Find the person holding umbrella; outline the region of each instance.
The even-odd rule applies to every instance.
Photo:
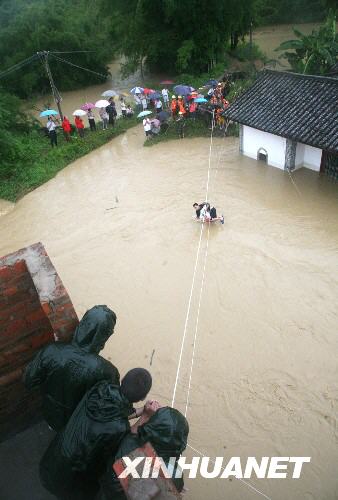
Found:
[[[96,131],[96,127],[95,118],[92,109],[88,109],[87,114],[89,124],[91,132],[92,131]]]
[[[57,124],[55,120],[54,121],[51,115],[48,117],[47,125],[46,125],[49,135],[52,147],[57,146],[57,134],[56,132]]]
[[[143,120],[143,125],[145,133],[147,139],[152,137],[153,133],[152,132],[152,127],[151,122],[149,118],[145,116]]]
[[[84,124],[80,116],[75,116],[75,125],[78,133],[81,138],[84,138]]]
[[[113,98],[110,98],[109,101],[110,104],[106,107],[106,110],[108,114],[109,118],[109,124],[113,126],[114,126],[116,115],[117,117],[117,113],[114,101],[113,102]]]
[[[107,130],[108,128],[109,115],[104,107],[102,107],[101,109],[100,107],[99,114],[102,121],[102,126],[103,130]]]

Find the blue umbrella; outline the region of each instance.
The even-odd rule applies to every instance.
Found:
[[[195,98],[194,101],[196,103],[203,103],[208,102],[207,99],[206,99],[203,97],[198,97],[200,98]]]
[[[205,86],[216,86],[218,82],[216,81],[218,80],[213,79],[209,80],[209,81],[205,83]]]
[[[152,111],[147,110],[145,111],[140,112],[137,116],[139,118],[152,114]]]
[[[162,97],[161,94],[157,93],[159,92],[155,92],[153,93],[152,93],[148,95],[149,99],[153,100],[156,99],[160,99]]]
[[[58,113],[58,112],[52,109],[47,109],[40,113],[40,117],[43,117],[53,115],[57,115]]]
[[[174,91],[176,95],[187,95],[194,91],[194,88],[190,86],[184,85],[178,85],[174,87]]]
[[[135,94],[133,95],[138,94],[142,94],[144,90],[144,88],[140,87],[135,87],[129,91],[131,92],[129,93]]]
[[[161,111],[161,112],[157,114],[157,118],[158,118],[160,122],[164,122],[169,118],[170,114],[166,111]]]

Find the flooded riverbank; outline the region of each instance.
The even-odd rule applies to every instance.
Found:
[[[122,78],[120,72],[121,62],[117,60],[109,65],[111,76],[107,81],[82,89],[62,92],[62,105],[63,113],[69,117],[72,117],[73,110],[77,109],[86,102],[96,102],[104,91],[111,88],[125,92],[127,96],[131,88],[137,85],[142,85],[141,76],[139,72],[129,76],[128,78]],[[253,33],[253,42],[266,54],[269,59],[277,59],[281,52],[275,52],[275,49],[284,41],[295,38],[293,31],[293,27],[306,34],[310,34],[312,30],[317,29],[320,23],[292,24],[268,26],[257,28]],[[48,94],[30,103],[30,109],[33,105],[32,112],[35,117],[39,119],[39,110],[43,110],[48,105],[54,108],[55,106],[52,95]],[[150,80],[154,82],[160,82],[166,75],[149,75]],[[278,69],[286,69],[288,66],[286,60],[279,60]],[[132,102],[132,96],[126,99]],[[118,111],[121,111],[117,105]]]
[[[300,196],[284,172],[239,155],[237,139],[215,139],[211,159],[210,200],[225,217],[225,225],[211,226],[204,288],[201,305],[188,412],[191,445],[210,457],[253,456],[312,456],[311,465],[306,464],[301,480],[250,480],[251,484],[274,500],[336,500],[338,493],[336,466],[338,454],[337,398],[337,254],[338,248],[337,187],[314,172],[302,169],[294,173],[294,179],[301,192]],[[193,202],[204,200],[209,149],[209,139],[193,139],[160,144],[151,148],[143,148],[144,135],[141,127],[136,127],[66,168],[53,179],[20,200],[10,212],[0,218],[0,256],[32,243],[42,240],[81,317],[92,304],[106,303],[116,311],[118,318],[116,333],[105,348],[104,355],[118,366],[122,374],[134,365],[150,368],[155,379],[151,396],[168,405],[172,398],[201,226],[191,219]],[[180,411],[185,409],[207,234],[204,230],[201,246],[201,258],[198,268],[175,402]],[[249,500],[260,496],[238,480],[187,480],[187,499]]]

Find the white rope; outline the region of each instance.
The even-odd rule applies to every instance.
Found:
[[[302,197],[302,194],[296,184],[292,176],[289,168],[287,168],[287,171],[294,186],[296,190],[300,197],[301,195]]]
[[[189,318],[193,293],[198,262],[204,225],[203,223],[201,226],[199,242],[197,251],[196,255],[195,264],[190,294],[185,322],[180,351],[179,359],[177,369],[174,387],[172,399],[171,407],[174,407],[175,398],[176,394],[177,387],[183,352],[187,329],[188,322]]]
[[[195,284],[195,281],[200,252],[202,237],[204,227],[204,223],[202,221],[198,246],[196,256],[194,269],[188,304],[183,334],[182,338],[180,351],[179,358],[175,380],[174,386],[171,406],[174,407],[174,405],[176,394],[179,375],[181,366],[182,358],[186,336],[191,307],[192,298]],[[208,171],[206,189],[206,202],[207,198],[209,189],[210,176],[211,158],[213,140],[214,122],[214,113],[213,115],[209,150]]]
[[[204,286],[205,275],[206,265],[208,253],[209,241],[210,224],[209,222],[207,237],[207,243],[204,260],[202,279],[199,297],[199,301],[198,306],[196,322],[194,338],[190,369],[186,403],[184,415],[186,418],[187,414],[187,411],[189,403],[189,399],[191,386],[192,374],[195,354],[195,350],[197,338],[198,329],[200,312],[202,295]]]
[[[190,369],[186,403],[184,416],[186,417],[189,403],[192,375],[197,339],[200,311],[205,278],[206,265],[207,261],[209,244],[210,224],[209,224],[208,229],[206,247],[204,258],[202,278],[200,290],[196,321]],[[172,402],[171,406],[174,406],[175,399],[184,346],[189,318],[197,268],[204,225],[204,221],[201,227],[198,247],[195,261],[195,265],[189,299],[185,323],[180,352],[173,394]],[[213,141],[214,119],[214,115],[213,113],[211,136],[210,140],[209,153],[208,170],[205,201],[207,202],[209,189],[211,164],[211,157]],[[271,498],[253,486],[247,481],[241,478],[234,477],[240,481],[255,492],[268,500],[272,500]],[[186,446],[203,457],[206,456],[200,451],[188,444]],[[219,153],[216,171],[217,172],[220,160],[221,153]],[[215,465],[215,460],[211,460]]]
[[[256,493],[260,495],[268,500],[272,500],[271,497],[268,496],[264,493],[259,490],[253,486],[247,481],[241,478],[234,476],[235,478],[243,483],[249,488],[256,492]],[[187,447],[188,447],[192,450],[200,455],[200,456],[205,457],[205,455],[200,451],[188,444],[187,443]],[[209,457],[208,458],[215,464],[217,463]]]
[[[184,415],[186,418],[187,414],[190,396],[191,384],[192,376],[194,361],[196,345],[197,341],[197,337],[199,322],[200,311],[204,286],[206,265],[207,261],[208,253],[209,243],[210,223],[208,226],[206,249],[204,259],[202,278],[199,299],[197,314],[193,344],[192,356],[191,360],[188,386],[186,403]],[[221,147],[219,151],[215,175],[217,175],[218,168],[220,163],[221,153]],[[226,129],[224,135],[225,137]]]

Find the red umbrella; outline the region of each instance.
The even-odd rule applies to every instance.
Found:
[[[94,104],[90,102],[86,102],[82,107],[81,105],[81,109],[87,111],[90,109],[91,109],[95,108],[95,104]]]
[[[165,81],[161,81],[160,84],[163,85],[171,85],[175,83],[174,81],[170,80],[163,80]]]
[[[147,88],[144,88],[143,93],[147,95],[148,94],[155,93],[155,90]]]

